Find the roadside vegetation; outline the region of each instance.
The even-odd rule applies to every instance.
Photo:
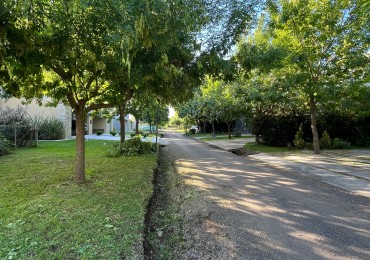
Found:
[[[147,203],[152,194],[152,188],[153,173],[156,166],[156,154],[147,154],[139,156],[132,156],[129,161],[126,157],[109,158],[105,156],[108,146],[113,142],[96,140],[86,140],[86,184],[78,185],[73,182],[72,174],[74,166],[74,160],[75,140],[54,142],[40,142],[39,147],[18,149],[16,153],[0,157],[0,181],[1,185],[0,202],[0,259],[25,259],[29,258],[44,259],[118,259],[126,258],[131,259],[139,258],[143,254],[142,250],[144,223]]]

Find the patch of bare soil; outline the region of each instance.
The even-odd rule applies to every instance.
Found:
[[[205,229],[212,229],[211,224],[208,220],[212,213],[212,210],[206,201],[201,191],[193,189],[186,185],[182,176],[177,173],[173,155],[166,147],[162,147],[160,151],[157,171],[154,184],[155,187],[154,194],[149,206],[146,218],[146,230],[144,246],[145,259],[222,259],[224,254],[226,260],[228,255],[225,248],[221,248]]]

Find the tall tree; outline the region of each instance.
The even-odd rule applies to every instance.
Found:
[[[94,1],[62,0],[50,2],[38,0],[40,1],[29,1],[26,9],[30,14],[20,26],[26,31],[28,24],[35,24],[37,29],[32,36],[34,43],[34,50],[36,54],[31,61],[44,69],[44,85],[35,85],[33,89],[29,86],[17,89],[23,96],[32,97],[38,92],[50,96],[55,100],[68,103],[73,109],[76,116],[76,157],[75,180],[78,184],[85,180],[85,154],[84,127],[86,113],[92,110],[112,106],[105,101],[109,85],[106,79],[106,64],[112,57],[113,47],[112,43],[117,41],[118,32],[122,33],[123,24],[126,24],[126,38],[120,44],[128,49],[142,31],[137,24],[139,20],[125,15],[132,2],[126,2],[126,5],[118,1]],[[17,14],[16,10],[12,10]]]
[[[365,83],[366,75],[366,67],[369,62],[368,52],[368,40],[369,24],[367,18],[356,11],[356,2],[338,0],[334,1],[294,1],[283,0],[279,1],[269,1],[268,8],[268,26],[263,28],[262,34],[266,38],[266,42],[252,43],[247,43],[247,48],[241,48],[240,53],[244,50],[255,50],[264,57],[268,57],[270,64],[255,62],[244,62],[249,59],[241,59],[241,63],[248,69],[256,68],[260,71],[267,68],[270,74],[276,75],[276,86],[288,86],[291,90],[304,96],[311,115],[311,127],[315,154],[320,152],[319,138],[317,128],[317,110],[332,99],[339,103],[345,97],[344,93],[347,93]]]

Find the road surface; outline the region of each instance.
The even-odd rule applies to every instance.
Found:
[[[182,206],[186,241],[183,259],[352,259],[370,259],[370,199],[349,192],[281,168],[274,168],[273,164],[246,157],[241,157],[178,134],[166,133],[166,138],[170,144],[161,150],[173,161],[178,173],[184,178],[187,194]]]

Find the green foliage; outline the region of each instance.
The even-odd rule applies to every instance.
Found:
[[[322,134],[322,138],[320,139],[320,143],[322,148],[329,148],[331,146],[332,142],[330,137],[327,131],[325,130]]]
[[[116,131],[110,131],[110,133],[113,137],[114,136],[117,134]]]
[[[0,156],[2,156],[13,153],[14,150],[13,147],[9,141],[0,133]]]
[[[188,133],[191,135],[194,135],[196,133],[196,129],[189,129]]]
[[[339,138],[334,138],[332,142],[332,148],[337,149],[344,149],[349,148],[351,147],[351,143],[343,140]]]
[[[235,58],[239,62],[244,83],[245,100],[253,114],[259,113],[268,115],[272,112],[278,114],[283,114],[287,111],[304,110],[309,111],[313,120],[321,114],[337,111],[350,111],[354,114],[360,115],[362,110],[369,111],[369,94],[369,89],[366,85],[369,77],[369,71],[368,67],[370,56],[365,54],[368,50],[368,36],[369,26],[368,17],[356,11],[358,6],[358,1],[316,1],[312,0],[304,1],[299,1],[279,0],[281,1],[269,1],[266,10],[266,14],[262,14],[257,28],[251,32],[249,37],[239,44],[238,52]],[[311,123],[315,152],[319,152],[318,128],[315,120]],[[330,129],[327,130],[333,135]]]
[[[153,152],[156,150],[155,144],[154,144],[150,142],[146,142],[141,140],[141,136],[134,136],[134,137],[128,140],[127,140],[123,143],[115,143],[112,147],[108,149],[107,154],[108,158],[109,157],[128,156],[133,156]]]
[[[99,136],[103,134],[103,131],[98,131],[95,133]]]
[[[305,142],[303,138],[303,137],[302,122],[294,138],[293,142],[296,148],[303,148],[305,146]]]
[[[40,126],[38,134],[39,134],[39,139],[46,140],[59,140],[64,138],[65,137],[65,133],[64,126],[62,121],[56,118],[51,117],[43,120]]]
[[[33,123],[30,117],[25,109],[19,106],[19,107],[13,109],[11,108],[7,108],[0,113],[0,132],[5,138],[13,143],[16,143],[16,147],[21,147],[25,146],[29,144],[29,140],[31,139],[32,129],[34,129]]]
[[[313,148],[313,143],[309,142],[305,142],[304,145],[305,149],[309,150],[313,150],[314,146]]]
[[[107,150],[106,155],[109,157],[117,157],[122,156],[122,147],[121,143],[115,143]]]
[[[181,127],[182,124],[183,126],[183,122],[184,120],[182,118],[181,119],[176,111],[174,116],[170,118],[169,123],[170,126],[176,126],[177,128]]]
[[[192,134],[188,131],[187,131],[182,135],[186,136],[190,136]]]
[[[254,117],[250,121],[252,133],[260,137],[262,142],[268,145],[277,146],[281,146],[286,147],[287,143],[292,142],[301,122],[304,122],[303,129],[307,129],[307,122],[308,118],[303,115],[298,111],[294,114],[273,114],[260,112],[256,112]]]

